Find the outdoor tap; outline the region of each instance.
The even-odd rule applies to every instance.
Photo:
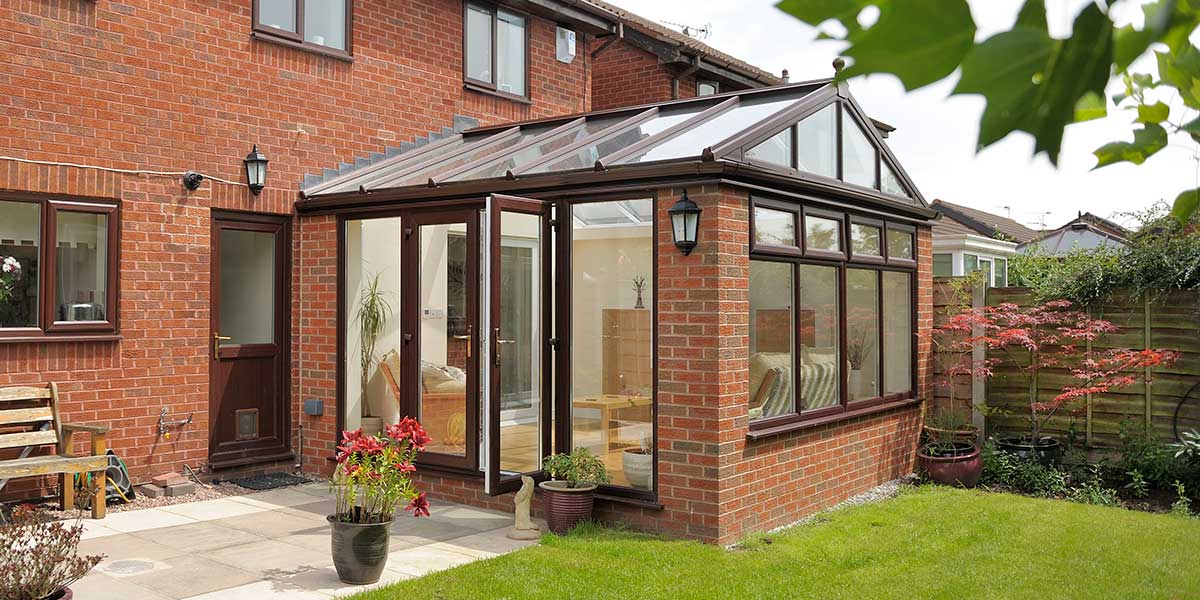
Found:
[[[188,425],[192,423],[194,413],[190,415],[185,419],[170,421],[166,419],[169,409],[165,407],[161,409],[158,425],[158,433],[165,440],[170,440],[170,428],[175,427],[180,427]]]

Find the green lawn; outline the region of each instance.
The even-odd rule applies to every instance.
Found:
[[[893,500],[832,512],[810,524],[770,537],[771,544],[756,539],[738,551],[593,527],[567,537],[545,536],[541,545],[358,595],[356,599],[529,598],[611,598],[633,600],[649,598],[828,598],[866,599],[889,598],[1018,599],[1200,598],[1200,519],[1153,514],[1003,494],[929,487],[910,490]]]

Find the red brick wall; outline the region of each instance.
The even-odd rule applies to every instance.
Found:
[[[594,61],[592,84],[592,106],[594,110],[637,105],[672,100],[672,81],[676,74],[675,70],[660,62],[654,54],[618,40],[604,50]],[[695,76],[688,76],[680,80],[679,98],[695,97]]]
[[[0,189],[118,198],[122,204],[120,286],[121,341],[78,343],[0,343],[0,385],[53,380],[61,382],[64,418],[112,425],[111,446],[126,459],[136,480],[157,471],[202,465],[207,460],[209,213],[216,208],[290,214],[303,174],[321,171],[451,125],[455,113],[495,122],[589,110],[591,93],[588,39],[571,66],[554,61],[554,22],[531,18],[531,105],[526,105],[462,89],[461,39],[462,4],[459,0],[355,1],[352,63],[251,38],[250,0],[151,0],[105,1],[15,0],[0,3],[0,156],[153,171],[194,170],[233,181],[243,181],[242,159],[254,143],[271,159],[266,191],[253,197],[244,186],[205,181],[199,191],[185,192],[176,176],[122,174],[60,166],[37,166],[0,159]],[[334,218],[299,218],[294,224],[293,411],[306,428],[306,468],[323,467],[335,430],[334,388],[336,231]],[[196,421],[167,440],[158,438],[155,424],[164,405],[175,419],[194,413]],[[325,401],[325,416],[299,418],[299,402],[306,397]]]

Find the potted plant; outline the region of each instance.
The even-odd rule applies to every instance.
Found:
[[[8,257],[0,257],[0,303],[7,301],[12,296],[15,282],[21,275],[21,263],[14,257],[10,256]]]
[[[29,505],[20,505],[13,510],[11,522],[0,526],[0,597],[9,600],[71,600],[74,596],[69,586],[83,577],[102,560],[103,556],[79,556],[76,551],[84,529],[78,521],[70,527],[61,522],[50,520],[42,510]]]
[[[632,279],[634,290],[636,294],[636,298],[635,309],[644,309],[643,293],[646,286],[646,279],[642,276],[637,276]]]
[[[402,501],[409,501],[405,509],[415,517],[429,517],[429,505],[424,492],[418,492],[410,476],[415,469],[414,460],[430,439],[417,421],[406,417],[397,424],[388,426],[382,436],[365,435],[362,430],[344,432],[342,444],[338,447],[337,464],[330,484],[335,500],[335,513],[326,517],[331,526],[332,557],[339,579],[351,584],[368,584],[378,581],[386,564],[389,548],[390,529],[396,509]]]
[[[640,438],[638,447],[625,448],[622,454],[622,467],[626,478],[633,487],[641,489],[651,489],[653,474],[653,451],[651,444],[650,436],[643,434]]]
[[[851,398],[858,398],[862,393],[862,367],[872,347],[872,341],[865,326],[852,329],[846,343],[847,361],[850,365],[850,371],[848,375],[848,391]]]
[[[540,483],[539,488],[544,492],[547,521],[551,531],[560,535],[566,534],[573,526],[592,517],[593,495],[599,484],[609,482],[606,467],[600,459],[583,447],[577,447],[570,453],[561,453],[548,456],[543,460],[543,468],[552,479]]]
[[[983,463],[979,448],[976,444],[977,429],[967,421],[966,412],[947,408],[933,411],[926,419],[925,430],[926,441],[918,452],[918,462],[921,469],[931,480],[944,485],[974,487],[979,481],[983,468]]]
[[[379,291],[380,274],[376,274],[368,281],[367,285],[361,292],[355,318],[359,328],[360,354],[360,393],[362,428],[368,435],[378,435],[382,430],[382,419],[372,415],[368,393],[368,384],[372,368],[376,363],[376,344],[391,314],[391,307],[384,294]]]

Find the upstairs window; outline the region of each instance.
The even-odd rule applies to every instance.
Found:
[[[527,94],[527,19],[522,15],[488,5],[471,2],[466,5],[464,20],[464,78],[467,84],[486,90],[524,98]]]
[[[0,197],[0,337],[26,337],[65,333],[112,333],[116,332],[117,302],[116,282],[118,213],[116,204],[31,197]]]
[[[350,51],[350,38],[351,20],[349,0],[254,0],[254,28],[256,33],[313,47],[332,50],[346,54]]]

